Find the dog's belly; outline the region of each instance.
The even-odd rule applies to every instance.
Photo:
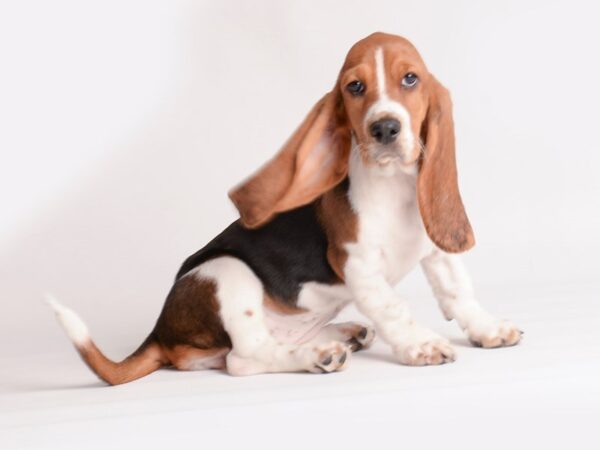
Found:
[[[344,284],[330,285],[310,282],[304,284],[299,295],[297,306],[307,311],[293,314],[284,313],[265,307],[265,321],[270,332],[279,342],[288,343],[300,343],[308,341],[317,335],[320,329],[335,317],[351,300],[350,290]]]

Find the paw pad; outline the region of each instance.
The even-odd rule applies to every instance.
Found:
[[[336,371],[343,370],[348,359],[350,349],[341,343],[336,343],[325,346],[321,346],[315,349],[317,353],[317,360],[314,366],[310,371],[314,373],[330,373]]]

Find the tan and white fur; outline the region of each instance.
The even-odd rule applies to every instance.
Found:
[[[183,369],[224,368],[233,375],[302,371],[319,373],[340,370],[348,365],[351,351],[369,347],[376,334],[389,346],[399,364],[432,365],[453,361],[457,355],[450,342],[413,319],[406,301],[393,288],[411,271],[420,264],[446,319],[455,320],[475,346],[494,347],[517,344],[522,334],[514,324],[494,318],[475,299],[471,282],[458,254],[474,245],[474,238],[458,192],[454,154],[454,138],[449,94],[426,69],[414,47],[401,37],[377,33],[357,43],[349,53],[335,87],[317,105],[275,158],[230,193],[240,213],[239,230],[266,230],[277,217],[304,205],[313,205],[327,242],[324,254],[336,279],[330,282],[304,281],[292,300],[278,299],[267,288],[269,283],[257,265],[227,252],[216,253],[190,269],[181,271],[154,332],[133,356],[121,363],[109,362],[93,345],[81,320],[71,311],[53,301],[53,306],[87,364],[111,385],[129,381],[168,364]],[[189,305],[192,291],[206,312],[198,320],[198,326],[213,330],[196,336],[176,313],[179,304]],[[356,323],[333,324],[329,322],[352,301],[373,327]],[[394,124],[392,141],[383,143],[372,124],[384,119]],[[359,80],[364,90],[357,93],[346,87]],[[409,87],[415,76],[419,82]]]

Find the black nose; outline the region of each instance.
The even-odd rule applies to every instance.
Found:
[[[376,121],[369,128],[371,136],[375,138],[378,142],[384,144],[388,144],[394,141],[400,132],[401,126],[399,121],[395,119],[388,118],[384,118]]]

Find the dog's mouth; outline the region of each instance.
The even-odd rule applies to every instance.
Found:
[[[402,159],[401,157],[398,153],[388,152],[382,152],[381,154],[377,155],[374,156],[374,160],[378,165],[383,166],[388,165],[392,163],[398,162],[402,163]]]
[[[393,164],[398,164],[402,166],[410,166],[414,164],[416,160],[412,154],[414,152],[408,152],[399,147],[391,148],[384,146],[377,145],[370,148],[369,155],[371,161],[380,166],[387,166]]]

